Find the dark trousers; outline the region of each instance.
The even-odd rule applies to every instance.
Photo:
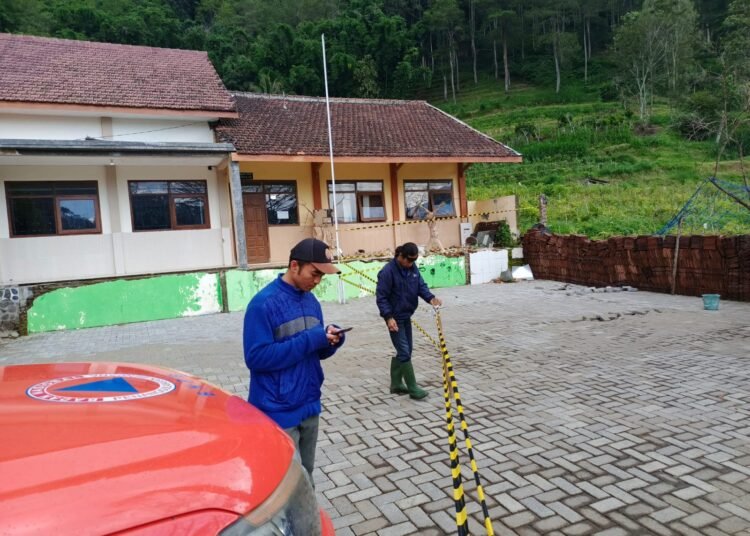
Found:
[[[412,329],[411,319],[407,319],[405,320],[396,320],[398,327],[398,332],[389,331],[390,337],[393,345],[397,353],[396,357],[401,362],[410,362],[413,348]]]
[[[285,432],[293,439],[301,458],[302,464],[308,472],[310,477],[310,481],[313,482],[313,473],[319,424],[319,415],[314,415],[304,420],[297,426],[285,429]]]

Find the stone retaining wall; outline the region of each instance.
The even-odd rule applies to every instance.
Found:
[[[614,237],[607,240],[593,241],[584,236],[552,234],[542,228],[534,228],[523,236],[524,257],[531,267],[535,278],[556,280],[590,286],[604,286],[629,285],[644,290],[669,293],[672,288],[672,274],[677,240],[675,236],[659,237],[651,236],[629,237]],[[706,293],[716,293],[727,299],[750,301],[750,235],[729,237],[715,236],[684,236],[680,238],[675,289],[675,293],[685,295],[700,295]]]
[[[12,287],[0,287],[0,337],[7,336],[17,336],[19,327],[20,315],[31,293],[27,288],[21,287]]]

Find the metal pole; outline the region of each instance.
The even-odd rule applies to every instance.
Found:
[[[679,253],[679,245],[681,237],[681,231],[683,220],[682,216],[678,221],[678,231],[675,244],[675,252],[673,264],[672,279],[671,294],[674,295],[675,294],[677,278],[678,263]]]
[[[341,254],[339,239],[339,232],[337,210],[336,188],[332,134],[330,104],[328,88],[326,51],[324,34],[321,34],[323,60],[324,80],[326,103],[327,127],[328,133],[330,164],[332,187],[335,236],[335,246],[336,258],[340,260]],[[338,285],[339,303],[345,303],[345,294],[343,286],[343,282],[339,276]]]

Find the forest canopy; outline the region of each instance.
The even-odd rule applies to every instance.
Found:
[[[719,145],[745,145],[749,150],[750,68],[750,2],[744,0],[213,0],[0,0],[0,31],[117,43],[206,50],[229,90],[312,95],[324,94],[321,35],[326,35],[329,87],[331,96],[374,98],[418,98],[428,94],[454,103],[462,88],[489,78],[506,92],[519,81],[561,92],[574,80],[600,93],[601,100],[619,100],[637,114],[638,120],[647,125],[655,98],[667,98],[681,113],[675,128],[687,139],[715,139]]]
[[[217,0],[0,0],[0,31],[118,43],[206,50],[229,89],[319,95],[323,93],[320,34],[326,34],[331,94],[339,96],[410,98],[426,87],[441,87],[446,98],[454,98],[462,84],[476,82],[481,75],[494,76],[506,91],[516,79],[555,87],[557,91],[572,77],[606,81],[647,101],[648,90],[680,91],[698,85],[702,74],[697,57],[706,65],[722,52],[723,39],[735,35],[731,58],[741,57],[748,23],[747,2],[718,0],[479,0]],[[651,57],[643,57],[635,47],[653,38]],[[624,70],[633,79],[617,80],[613,74]],[[629,60],[636,55],[640,63],[635,67]]]

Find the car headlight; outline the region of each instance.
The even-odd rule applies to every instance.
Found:
[[[321,534],[320,514],[314,491],[306,472],[297,460],[293,459],[289,469],[279,485],[269,497],[261,505],[221,531],[220,536],[312,536]]]

